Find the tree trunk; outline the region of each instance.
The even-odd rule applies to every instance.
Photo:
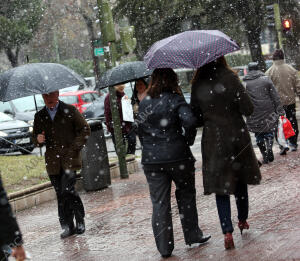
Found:
[[[260,30],[257,30],[257,28],[247,28],[247,34],[248,42],[250,50],[252,61],[257,62],[260,70],[265,71],[266,67],[262,53],[260,38]]]
[[[18,57],[20,49],[20,48],[18,45],[15,50],[15,52],[10,48],[6,48],[5,51],[6,54],[8,59],[10,62],[12,66],[13,67],[17,67],[19,65],[18,62]]]
[[[88,31],[88,33],[90,41],[91,54],[92,56],[94,68],[94,73],[96,77],[96,83],[100,76],[100,72],[98,56],[97,58],[94,54],[94,42],[96,39],[94,32],[93,23],[92,19],[83,13],[81,13],[85,21]]]

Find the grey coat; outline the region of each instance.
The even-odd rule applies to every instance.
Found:
[[[259,132],[272,132],[276,130],[279,115],[284,115],[284,111],[281,105],[279,95],[272,82],[263,72],[259,71],[251,71],[242,79],[245,83],[247,92],[252,102],[254,107],[254,111],[251,115],[247,117],[247,125],[249,130],[254,133]]]
[[[253,106],[249,97],[246,92],[237,75],[230,70],[220,66],[212,69],[210,75],[203,76],[198,82],[194,83],[192,87],[191,104],[200,126],[203,125],[202,145],[203,171],[203,178],[204,194],[216,193],[221,195],[226,194],[235,194],[237,183],[250,184],[259,184],[261,179],[261,174],[258,166],[258,162],[252,146],[250,136],[245,123],[243,119],[243,115],[251,115],[253,111]]]

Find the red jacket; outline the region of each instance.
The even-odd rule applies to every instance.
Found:
[[[121,93],[117,91],[116,92],[117,100],[117,104],[119,112],[120,120],[122,131],[123,134],[128,134],[132,127],[132,123],[123,121],[122,109],[121,102],[122,97],[126,94],[125,93]],[[108,93],[107,96],[105,98],[104,105],[105,123],[109,132],[112,133],[113,133],[113,127],[111,110],[110,105],[110,96]]]

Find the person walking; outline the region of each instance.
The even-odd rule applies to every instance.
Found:
[[[15,217],[13,213],[7,197],[7,195],[3,187],[2,181],[0,175],[0,261],[8,261],[8,256],[11,255],[4,250],[7,248],[12,248],[12,256],[16,258],[16,260],[21,261],[25,260],[26,254],[24,249],[22,245],[23,244],[22,235],[21,233]]]
[[[133,107],[134,117],[137,118],[138,110],[140,102],[146,97],[147,93],[147,89],[148,85],[144,78],[142,78],[137,80],[136,80],[133,92],[131,99],[131,103]]]
[[[122,106],[122,102],[121,102],[123,97],[127,98],[125,95],[124,91],[125,85],[121,84],[115,86],[117,103],[117,108],[118,108],[121,126],[124,144],[127,142],[127,154],[135,154],[136,144],[136,135],[134,131],[132,129],[132,124],[131,122],[127,122],[123,120]],[[109,92],[105,98],[104,105],[105,123],[107,127],[107,130],[111,133],[113,142],[115,146],[115,140],[113,123],[111,110],[110,103],[110,96]]]
[[[194,113],[198,120],[198,127],[203,126],[202,143],[202,162],[204,194],[208,195],[212,193],[216,193],[216,202],[222,231],[225,236],[224,241],[225,248],[229,249],[234,247],[234,243],[232,235],[234,230],[231,219],[230,195],[235,195],[239,221],[238,226],[241,232],[245,229],[249,229],[249,224],[247,223],[249,207],[248,198],[247,184],[259,184],[261,179],[261,174],[259,168],[257,159],[252,146],[250,137],[243,115],[248,116],[252,114],[253,110],[253,105],[242,84],[238,77],[229,67],[224,57],[221,57],[216,60],[205,65],[197,70],[192,81],[191,105]]]
[[[34,115],[33,138],[35,144],[39,147],[46,146],[45,159],[46,165],[46,169],[57,196],[59,220],[63,231],[60,238],[65,238],[74,234],[74,233],[81,234],[85,232],[85,228],[84,215],[85,217],[84,207],[80,197],[75,190],[76,176],[76,170],[81,169],[82,164],[81,151],[90,133],[90,128],[84,118],[74,106],[66,104],[59,100],[59,91],[55,91],[47,94],[42,95],[46,106]],[[76,222],[76,229],[74,226],[74,215]]]
[[[247,126],[249,130],[255,134],[257,146],[258,146],[263,157],[263,163],[266,164],[274,161],[274,156],[272,148],[273,147],[274,135],[277,129],[278,121],[279,116],[286,114],[281,105],[279,96],[271,80],[263,72],[259,70],[257,62],[252,62],[248,64],[249,73],[243,78],[243,80],[246,86],[246,90],[251,100],[254,107],[253,113],[247,117]],[[281,153],[286,152],[286,147]]]
[[[296,151],[298,146],[297,140],[299,132],[297,120],[296,115],[296,96],[300,94],[300,81],[298,71],[291,66],[285,63],[284,58],[284,53],[281,49],[277,49],[273,54],[273,65],[267,70],[266,75],[269,76],[278,92],[281,102],[285,111],[286,116],[290,121],[295,132],[295,136],[290,137],[288,140],[291,151]]]
[[[153,205],[152,226],[157,248],[161,255],[166,258],[171,256],[174,246],[172,218],[170,198],[172,180],[177,187],[175,192],[185,243],[189,245],[196,243],[203,243],[209,240],[210,236],[204,236],[198,225],[198,217],[196,205],[195,174],[194,159],[189,146],[193,144],[196,134],[196,130],[195,126],[196,120],[189,106],[181,95],[176,73],[171,69],[155,69],[152,75],[152,82],[146,97],[141,102],[139,108],[139,113],[137,118],[138,128],[138,133],[142,146],[142,163],[149,187],[151,200]]]

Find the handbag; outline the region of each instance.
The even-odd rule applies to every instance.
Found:
[[[288,147],[288,144],[285,137],[283,129],[283,121],[281,117],[280,117],[278,121],[277,136],[277,141],[279,145],[285,148]]]
[[[284,116],[281,116],[283,131],[285,138],[286,139],[287,139],[295,135],[295,133],[292,126],[291,122]]]
[[[125,96],[121,99],[121,103],[122,111],[123,121],[130,122],[134,122],[133,107],[132,109],[131,101],[128,97],[127,99]]]

